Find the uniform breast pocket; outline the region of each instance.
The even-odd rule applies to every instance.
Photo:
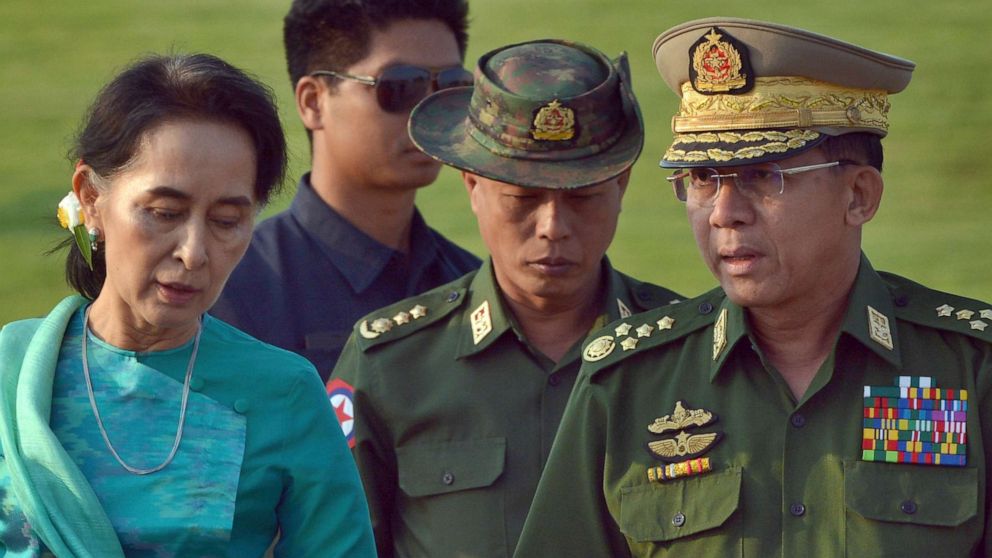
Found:
[[[908,556],[969,556],[981,537],[982,526],[977,515],[978,493],[978,469],[853,461],[845,463],[846,542],[847,556],[903,557]]]
[[[663,483],[634,486],[621,489],[619,528],[630,541],[634,555],[647,556],[738,557],[742,555],[740,498],[742,471],[740,467],[732,467],[725,470]]]
[[[505,438],[488,438],[439,444],[416,444],[397,448],[398,483],[403,495],[398,501],[399,505],[395,539],[399,555],[444,557],[449,556],[507,556],[506,533],[502,490],[494,485],[504,471],[506,444]]]

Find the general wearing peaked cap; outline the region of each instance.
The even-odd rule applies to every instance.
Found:
[[[682,98],[678,114],[672,118],[673,143],[662,158],[661,167],[674,168],[709,166],[729,166],[779,160],[813,148],[828,137],[861,131],[886,136],[888,129],[889,94],[900,92],[908,85],[915,63],[811,32],[782,25],[751,20],[719,17],[690,21],[667,30],[656,39],[652,51],[662,79]]]
[[[596,49],[574,42],[546,39],[506,46],[484,54],[477,63],[474,86],[444,89],[425,99],[412,111],[408,129],[415,146],[445,164],[485,177],[525,187],[563,189],[590,186],[618,176],[632,166],[642,150],[644,134],[640,111],[630,83],[630,74],[625,53],[613,61]]]

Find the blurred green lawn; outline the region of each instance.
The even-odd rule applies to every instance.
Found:
[[[900,273],[939,289],[992,300],[992,189],[987,185],[992,174],[990,77],[992,12],[976,1],[881,1],[781,2],[769,0],[726,0],[715,4],[654,0],[475,0],[472,4],[468,61],[499,45],[544,37],[567,38],[586,42],[612,55],[626,49],[630,54],[635,86],[646,120],[648,141],[629,188],[620,228],[609,255],[620,269],[694,296],[715,284],[699,260],[680,205],[674,199],[656,163],[670,139],[669,121],[678,101],[659,79],[649,51],[653,40],[662,30],[688,19],[718,15],[759,18],[803,27],[914,60],[919,65],[908,90],[892,98],[890,137],[886,139],[886,191],[881,212],[867,228],[864,245],[876,267]],[[276,89],[291,145],[292,166],[285,194],[266,211],[266,215],[287,205],[296,179],[309,163],[305,136],[291,106],[292,98],[282,59],[281,21],[289,2],[272,0],[139,2],[134,0],[93,0],[89,2],[6,0],[0,4],[0,245],[5,263],[0,274],[0,323],[46,312],[68,291],[62,279],[62,256],[42,254],[64,237],[53,220],[56,204],[68,189],[71,166],[65,155],[82,113],[101,85],[125,64],[142,53],[169,51],[208,51],[254,73]],[[422,191],[418,203],[432,225],[457,242],[482,255],[483,249],[456,173],[446,170],[436,184]]]

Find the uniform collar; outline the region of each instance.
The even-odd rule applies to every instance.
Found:
[[[438,249],[434,238],[419,212],[415,208],[411,225],[410,254],[405,255],[375,240],[354,226],[318,196],[310,183],[310,173],[301,176],[297,191],[289,210],[293,217],[347,281],[355,293],[361,293],[371,286],[393,258],[406,258],[411,267],[409,276],[415,277],[423,266],[433,260]]]
[[[466,311],[462,317],[456,359],[482,352],[492,345],[499,337],[508,331],[512,331],[520,340],[524,340],[523,333],[505,302],[504,298],[496,281],[491,258],[487,258],[471,283],[467,295]],[[602,265],[607,282],[607,295],[600,315],[592,326],[593,330],[637,311],[632,293],[627,285],[612,267],[608,259],[604,257]]]
[[[901,350],[897,330],[892,295],[888,287],[871,265],[866,256],[862,253],[857,276],[853,285],[841,327],[841,332],[852,337],[873,352],[897,368],[901,368]],[[714,310],[715,320],[712,329],[714,357],[711,361],[710,380],[714,380],[737,343],[743,338],[750,344],[749,327],[743,309],[724,296],[722,303]]]

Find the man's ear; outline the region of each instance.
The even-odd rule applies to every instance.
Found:
[[[845,215],[846,223],[850,226],[860,226],[871,220],[878,210],[884,187],[884,183],[880,172],[873,167],[866,165],[859,165],[849,172],[853,173],[847,182],[850,192],[849,204]]]
[[[622,200],[628,186],[631,172],[631,169],[628,169],[614,179],[618,185],[619,191],[619,195]]]
[[[323,128],[323,122],[320,115],[323,109],[322,96],[327,89],[326,85],[319,77],[309,76],[304,76],[296,83],[295,94],[296,108],[299,116],[305,127],[310,130],[318,130]]]
[[[472,210],[476,212],[477,207],[476,196],[476,191],[480,186],[477,176],[466,171],[461,171],[461,177],[469,197]]]
[[[102,220],[97,202],[104,193],[95,183],[99,179],[95,170],[80,159],[76,164],[75,170],[72,176],[72,188],[82,207],[87,228],[96,227],[102,229]]]

